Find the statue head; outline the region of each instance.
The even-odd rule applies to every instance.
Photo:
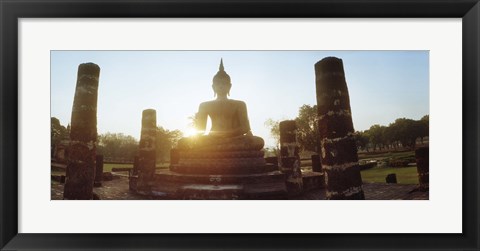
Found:
[[[212,87],[215,95],[223,96],[228,95],[231,88],[231,80],[229,75],[224,71],[223,60],[222,58],[221,60],[219,70],[216,74],[213,79],[213,83]]]

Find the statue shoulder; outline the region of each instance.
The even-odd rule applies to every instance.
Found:
[[[232,101],[237,105],[242,107],[246,107],[246,103],[244,101],[238,100],[233,100],[232,98],[231,102]]]
[[[245,102],[243,101],[238,101],[239,103],[239,108],[240,106],[242,111],[243,110],[246,114],[247,110],[247,106]]]
[[[214,102],[215,101],[208,101],[200,103],[199,108],[200,109],[208,109],[208,107],[212,106]]]

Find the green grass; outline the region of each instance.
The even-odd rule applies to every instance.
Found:
[[[133,164],[116,164],[104,163],[103,167],[103,171],[106,172],[111,172],[112,168],[133,168]]]
[[[398,156],[402,156],[414,154],[414,151],[412,150],[408,151],[410,150],[395,151],[394,149],[390,150],[387,150],[379,152],[361,152],[357,154],[360,156],[370,156],[383,157]]]
[[[362,180],[365,182],[369,182],[384,183],[386,182],[385,178],[388,174],[395,173],[397,177],[397,182],[400,184],[418,184],[417,170],[416,166],[410,166],[406,167],[376,167],[362,171],[361,172]],[[414,151],[404,151],[402,152],[386,152],[375,154],[376,153],[364,154],[359,154],[360,161],[370,160],[385,161],[392,159],[414,159],[415,155]]]
[[[370,160],[374,159],[377,160],[396,159],[415,158],[415,154],[414,151],[407,151],[403,152],[385,152],[376,154],[374,153],[364,154],[366,153],[359,153],[358,155],[360,160]]]
[[[371,183],[375,182],[376,183],[386,183],[385,178],[388,174],[395,173],[397,178],[397,183],[402,184],[418,184],[417,167],[415,166],[408,167],[394,168],[387,167],[383,168],[375,167],[371,169],[361,171],[362,181],[364,182]]]
[[[362,181],[369,183],[386,183],[385,177],[389,174],[395,173],[397,177],[397,183],[402,184],[418,184],[417,170],[416,166],[400,167],[379,167],[377,166],[370,169],[365,170],[361,171]],[[382,152],[378,153],[370,152],[369,154],[361,153],[358,154],[360,163],[364,162],[368,160],[375,160],[384,163],[389,160],[414,159],[415,157],[414,151],[404,151],[400,152]],[[311,167],[311,161],[307,159],[308,160],[302,160],[301,164],[302,168]]]

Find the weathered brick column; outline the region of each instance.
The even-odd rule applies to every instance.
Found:
[[[328,57],[323,59],[315,64],[317,107],[318,111],[321,157],[321,161],[322,167],[325,171],[326,193],[327,199],[344,199],[349,200],[360,199],[364,199],[364,195],[362,187],[362,181],[359,168],[357,150],[355,141],[353,137],[354,129],[351,114],[349,95],[344,73],[343,63],[341,59],[333,57]]]
[[[415,154],[417,166],[417,170],[419,181],[419,186],[420,190],[425,191],[429,190],[429,147],[422,147],[415,150]]]
[[[103,155],[96,155],[96,160],[95,164],[96,168],[95,169],[95,173],[94,186],[96,187],[100,187],[102,186],[103,174]]]
[[[315,172],[322,172],[322,168],[321,164],[320,155],[316,154],[312,155],[311,154],[312,167],[312,171]]]
[[[296,122],[293,120],[288,120],[286,121],[281,121],[279,125],[280,133],[280,169],[286,176],[286,185],[288,193],[291,196],[297,195],[303,192],[303,184],[301,170],[300,165],[299,148],[297,143],[296,134]]]
[[[96,141],[97,137],[97,107],[98,85],[100,69],[98,65],[91,63],[79,64],[78,70],[76,87],[72,111],[71,121],[69,154],[67,165],[67,175],[64,190],[64,199],[75,200],[91,200],[93,197],[93,186],[95,174]]]
[[[139,156],[137,154],[134,158],[133,165],[132,174],[129,178],[129,190],[133,191],[137,191],[138,173],[139,160]]]
[[[133,166],[132,175],[137,176],[138,174],[139,157],[138,155],[137,155],[135,156],[134,157]]]
[[[142,116],[142,123],[141,136],[139,144],[138,172],[137,192],[145,194],[149,194],[151,186],[151,183],[154,177],[156,160],[156,111],[152,109],[148,109],[143,111]]]

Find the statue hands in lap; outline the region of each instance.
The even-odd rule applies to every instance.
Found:
[[[179,141],[178,146],[178,150],[205,150],[228,151],[257,151],[262,149],[264,145],[263,139],[259,137],[253,136],[250,128],[246,104],[242,101],[227,99],[232,85],[231,84],[230,76],[224,71],[223,59],[220,64],[219,70],[213,79],[213,83],[212,87],[216,97],[214,100],[201,103],[195,119],[196,129],[200,134],[189,138],[184,138]],[[212,125],[208,135],[202,135],[206,131],[207,117],[210,117]]]

